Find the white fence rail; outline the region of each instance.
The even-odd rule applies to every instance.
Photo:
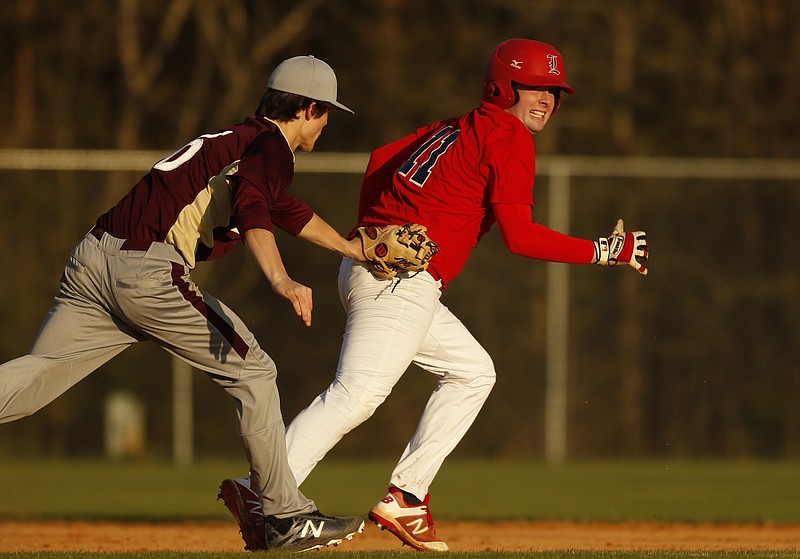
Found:
[[[800,180],[800,160],[779,159],[667,158],[625,158],[613,157],[551,156],[541,158],[537,163],[537,174],[548,178],[549,190],[548,225],[557,230],[569,231],[571,177],[670,178],[788,180]],[[545,416],[545,456],[549,462],[563,462],[567,456],[567,392],[569,312],[568,266],[550,265],[548,269],[547,316],[547,370]],[[0,149],[0,170],[127,171],[145,171],[169,153],[157,151],[93,150],[50,150]],[[176,423],[175,458],[178,463],[186,464],[192,461],[191,424],[191,385],[184,367],[176,366],[173,372],[176,389],[185,393],[175,393],[174,419]],[[298,173],[363,173],[368,161],[369,153],[323,153],[298,154],[296,168]]]
[[[755,179],[796,180],[800,178],[800,160],[789,159],[673,158],[633,158],[577,156],[548,156],[537,161],[537,168],[540,174],[565,174],[570,176],[692,178],[724,179],[728,178]],[[0,169],[33,170],[137,171],[145,171],[170,152],[148,150],[112,150],[0,149]],[[368,160],[369,153],[317,152],[311,154],[298,154],[296,172],[327,173],[363,173]]]

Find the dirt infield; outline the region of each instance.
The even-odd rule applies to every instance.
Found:
[[[480,551],[615,550],[800,550],[800,525],[757,524],[735,525],[656,523],[576,523],[546,521],[536,522],[452,522],[442,521],[437,523],[437,530],[454,551]],[[0,522],[0,552],[29,551],[87,551],[91,552],[152,551],[243,551],[243,545],[234,522],[158,524],[130,523],[98,523],[57,521],[53,522]],[[345,551],[401,549],[401,544],[392,536],[369,524],[364,533],[336,548]]]

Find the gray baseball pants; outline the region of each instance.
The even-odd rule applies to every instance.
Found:
[[[140,243],[116,238],[95,229],[78,244],[71,254],[60,283],[59,290],[29,354],[0,365],[0,424],[33,414],[132,344],[148,339],[207,374],[234,398],[245,452],[251,468],[251,487],[260,489],[265,514],[286,517],[315,510],[315,505],[300,492],[287,462],[284,423],[281,415],[275,363],[260,347],[251,332],[235,314],[219,300],[199,289],[191,280],[183,259],[173,246],[165,243]]]

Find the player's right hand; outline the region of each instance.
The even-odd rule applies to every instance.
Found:
[[[619,264],[627,264],[633,268],[642,275],[647,275],[648,271],[645,265],[649,256],[649,250],[645,231],[625,232],[623,220],[619,219],[614,229],[609,237],[602,237],[595,241],[595,264],[607,266],[615,266]]]
[[[278,295],[288,300],[292,305],[298,317],[304,322],[306,326],[311,326],[312,318],[313,301],[311,288],[297,282],[286,276],[272,284],[273,291]]]

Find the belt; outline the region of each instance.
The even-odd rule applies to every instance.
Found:
[[[147,251],[155,241],[145,241],[125,239],[120,248],[122,250],[126,250]],[[100,226],[95,226],[90,232],[93,236],[101,241],[103,234],[107,232]]]

